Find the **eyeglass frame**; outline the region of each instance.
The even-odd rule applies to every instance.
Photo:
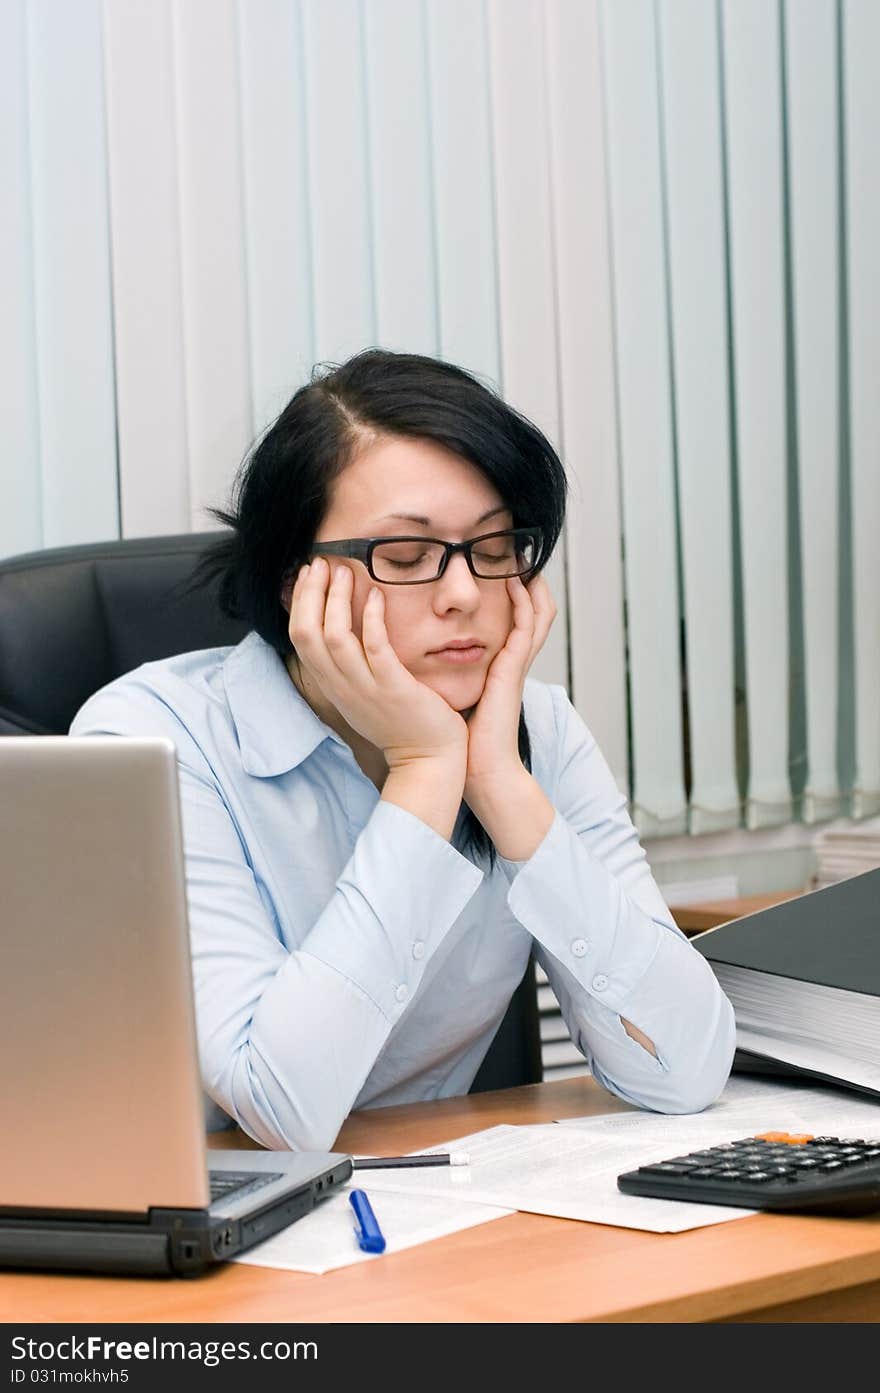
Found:
[[[448,542],[438,538],[407,535],[388,536],[368,539],[352,539],[315,543],[309,556],[332,555],[359,560],[366,565],[370,577],[380,585],[414,585],[431,583],[442,578],[454,553],[461,552],[464,556],[471,574],[477,579],[497,580],[511,578],[507,576],[481,576],[474,569],[471,548],[479,543],[500,536],[526,534],[533,537],[537,548],[540,544],[543,534],[540,526],[497,530],[459,543]],[[387,580],[379,578],[373,570],[372,557],[375,547],[390,542],[431,542],[444,547],[445,552],[436,575],[426,580]],[[514,573],[522,579],[534,573],[537,568],[533,566],[526,571]]]

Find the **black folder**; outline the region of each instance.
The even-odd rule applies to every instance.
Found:
[[[725,964],[782,979],[880,998],[880,867],[829,886],[774,905],[693,936],[690,941],[722,975]],[[835,1071],[835,1061],[829,1058],[829,1072],[805,1068],[773,1057],[772,1045],[761,1055],[738,1047],[733,1068],[743,1071],[807,1077],[855,1088],[861,1092],[880,1096],[880,1090],[847,1079]],[[880,1044],[880,1004],[878,1000],[878,1040]],[[880,1069],[880,1052],[875,1063]]]

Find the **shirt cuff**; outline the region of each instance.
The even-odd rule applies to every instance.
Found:
[[[333,898],[303,944],[301,949],[341,973],[367,994],[393,1023],[402,1013],[418,988],[428,962],[485,878],[483,872],[419,818],[387,800],[380,800],[359,836],[351,856],[337,882]]]
[[[613,874],[587,850],[567,820],[558,811],[547,834],[531,857],[525,862],[502,862],[511,884],[506,903],[522,926],[574,976],[583,989],[611,1010],[620,1011],[645,976],[668,929],[657,922],[625,896]]]

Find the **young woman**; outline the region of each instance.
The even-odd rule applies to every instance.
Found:
[[[78,713],[70,732],[169,735],[178,751],[197,1021],[204,1086],[220,1113],[271,1148],[329,1148],[349,1110],[466,1093],[533,951],[549,977],[572,1035],[598,1081],[629,1102],[665,1112],[698,1111],[719,1096],[735,1049],[733,1013],[710,968],[673,924],[606,762],[563,689],[526,676],[557,612],[543,571],[564,520],[566,481],[560,461],[542,433],[468,373],[430,358],[369,349],[300,388],[244,464],[230,512],[214,512],[228,526],[201,575],[220,574],[222,607],[251,625],[242,644],[146,664],[96,693]]]

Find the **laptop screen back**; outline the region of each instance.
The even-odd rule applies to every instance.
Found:
[[[205,1207],[208,1202],[202,1098],[197,1061],[175,752],[170,740],[63,736],[0,739],[0,901],[2,960],[0,975],[0,1047],[6,1132],[0,1165],[0,1208],[140,1213],[152,1206]]]

